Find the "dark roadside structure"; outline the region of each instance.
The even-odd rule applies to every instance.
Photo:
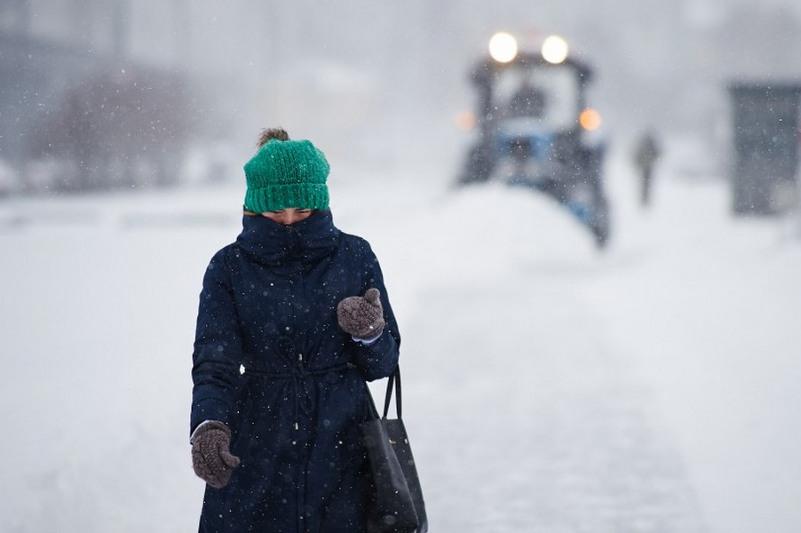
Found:
[[[801,109],[801,82],[750,82],[734,82],[729,85],[732,117],[734,155],[731,171],[732,211],[738,215],[776,215],[798,205],[797,173],[799,161],[799,113]]]
[[[471,80],[478,94],[475,128],[477,136],[469,150],[456,183],[464,185],[500,180],[511,185],[522,186],[552,198],[567,209],[577,220],[590,230],[598,247],[604,247],[609,237],[609,208],[603,188],[602,168],[605,146],[598,139],[600,116],[597,111],[587,106],[586,90],[592,78],[591,67],[567,54],[565,44],[565,58],[547,57],[547,52],[519,52],[507,61],[485,56],[472,69]]]

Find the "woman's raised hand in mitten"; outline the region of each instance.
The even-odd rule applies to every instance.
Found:
[[[240,464],[240,459],[229,452],[231,431],[223,422],[214,420],[203,423],[191,440],[193,468],[196,474],[214,488],[221,488],[228,484],[233,469]]]
[[[337,307],[337,317],[339,325],[344,331],[359,339],[370,339],[378,337],[382,332],[385,324],[379,290],[375,288],[369,288],[363,296],[351,296],[340,301]]]

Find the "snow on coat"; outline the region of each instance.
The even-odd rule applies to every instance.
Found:
[[[358,425],[369,416],[366,382],[392,374],[398,362],[400,337],[378,261],[366,240],[343,232],[334,226],[330,210],[321,210],[294,224],[285,226],[263,216],[243,215],[243,228],[236,241],[219,250],[211,260],[203,278],[193,356],[193,394],[189,434],[205,419],[224,421],[232,430],[231,452],[242,460],[227,485],[219,490],[206,485],[199,532],[356,533],[364,530],[368,484],[368,467]],[[377,341],[365,346],[337,327],[336,308],[339,301],[348,296],[362,295],[370,287],[379,288],[387,326]]]

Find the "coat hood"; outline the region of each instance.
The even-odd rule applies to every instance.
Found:
[[[330,209],[315,210],[311,216],[290,225],[284,225],[261,215],[243,215],[242,222],[243,229],[236,240],[237,246],[259,262],[268,265],[284,265],[297,262],[313,262],[329,254],[336,248],[340,235],[339,229],[334,226]]]

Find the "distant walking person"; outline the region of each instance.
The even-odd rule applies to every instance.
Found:
[[[400,337],[377,258],[366,240],[339,230],[333,223],[326,181],[330,168],[322,152],[307,140],[290,140],[285,130],[276,129],[263,132],[258,151],[244,167],[247,182],[241,231],[234,242],[215,252],[204,274],[193,352],[190,439],[194,472],[206,482],[199,527],[200,533],[365,533],[372,477],[359,426],[372,415],[366,382],[391,375],[398,364]]]
[[[639,140],[635,150],[634,157],[635,163],[639,170],[641,179],[641,206],[646,207],[650,204],[653,175],[654,166],[662,153],[655,135],[652,131],[646,131]]]

